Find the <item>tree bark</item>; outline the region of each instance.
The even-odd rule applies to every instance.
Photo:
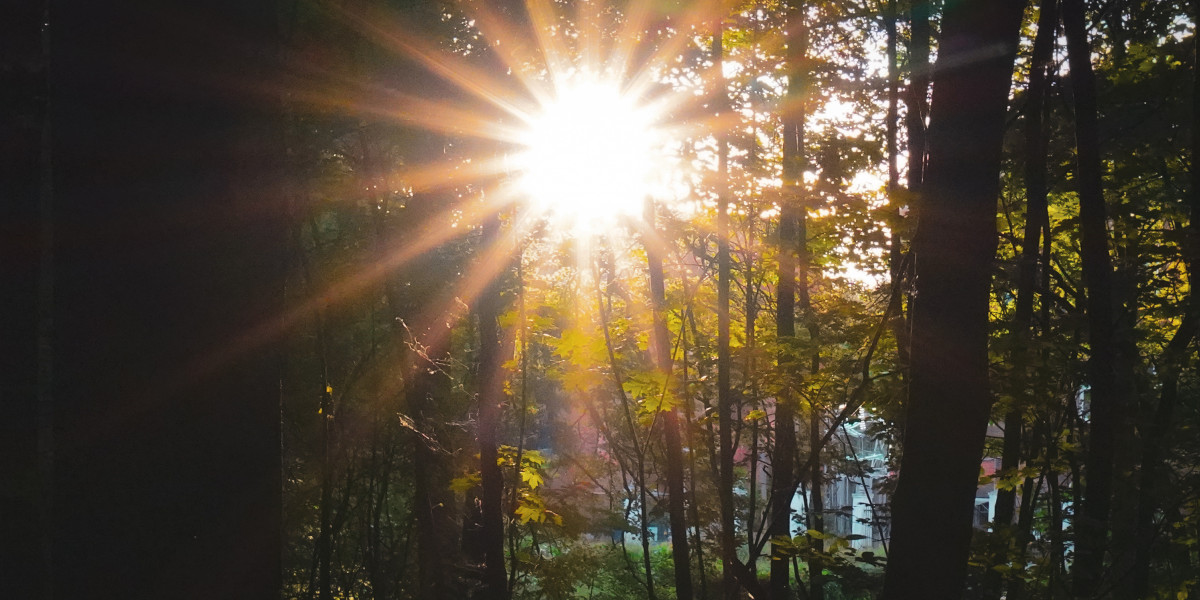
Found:
[[[920,193],[924,179],[927,154],[926,133],[926,120],[929,115],[928,95],[930,80],[930,66],[929,61],[931,37],[930,19],[932,2],[921,0],[910,3],[910,16],[911,26],[908,62],[910,71],[910,84],[906,100],[907,105],[906,124],[908,135],[908,166],[907,181],[909,189],[915,193]]]
[[[674,405],[663,413],[664,438],[667,466],[668,506],[676,591],[678,600],[691,600],[693,596],[685,497],[683,453],[677,410]],[[669,394],[672,368],[671,343],[666,321],[666,308],[665,285],[660,242],[650,240],[645,243],[649,276],[651,300],[653,311],[652,352],[658,375],[663,378],[664,394]],[[656,231],[654,206],[651,200],[647,200],[645,217],[648,237]]]
[[[928,113],[930,34],[930,2],[918,1],[910,3],[910,37],[908,51],[910,82],[905,99],[907,107],[905,122],[908,138],[907,186],[910,193],[907,205],[910,217],[918,210],[926,160],[926,120]],[[910,364],[910,321],[904,310],[904,294],[892,294],[893,316],[891,327],[897,346],[897,358],[901,377],[906,377]],[[889,262],[890,281],[893,287],[907,285],[905,279],[911,276],[911,261],[904,261],[902,225],[906,218],[899,213],[902,207],[898,202],[894,212]],[[889,195],[894,198],[899,188],[899,173],[892,174],[889,162]],[[888,35],[895,35],[895,7],[885,17],[889,22]],[[891,56],[890,68],[895,68],[895,56]],[[894,79],[893,85],[900,85]]]
[[[826,534],[824,516],[825,507],[824,496],[824,483],[822,463],[820,456],[822,448],[820,408],[814,400],[810,399],[809,437],[810,471],[809,475],[811,498],[808,509],[808,529]],[[809,536],[809,543],[815,558],[809,560],[809,597],[813,600],[822,600],[824,596],[824,585],[825,579],[823,572],[826,561],[824,557],[825,548],[823,538]]]
[[[1130,363],[1120,357],[1116,334],[1112,262],[1108,247],[1108,235],[1102,184],[1103,170],[1099,141],[1096,88],[1082,0],[1062,0],[1062,18],[1067,41],[1071,88],[1074,96],[1077,161],[1076,171],[1080,209],[1081,258],[1084,282],[1087,293],[1086,306],[1089,349],[1088,373],[1091,388],[1089,433],[1084,473],[1086,478],[1079,511],[1076,516],[1077,542],[1073,582],[1075,594],[1080,597],[1093,597],[1104,579],[1104,560],[1107,544],[1117,430],[1126,422],[1133,374],[1120,372]]]
[[[504,554],[503,480],[498,461],[498,443],[497,438],[500,421],[501,405],[504,398],[499,324],[500,300],[500,287],[498,277],[483,289],[476,308],[478,320],[480,349],[478,359],[478,372],[480,387],[478,395],[479,411],[476,434],[480,453],[481,487],[481,537],[484,559],[484,585],[486,597],[490,600],[504,600],[509,596]],[[485,220],[480,243],[485,248],[491,248],[498,242],[500,235],[500,219],[498,214],[492,214]]]
[[[281,481],[278,326],[282,306],[287,218],[281,184],[283,147],[275,86],[278,14],[274,3],[102,1],[54,4],[51,84],[54,162],[54,494],[54,596],[60,598],[271,598],[280,595]]]
[[[1159,400],[1144,442],[1139,483],[1136,523],[1137,538],[1131,582],[1131,595],[1135,597],[1147,597],[1149,593],[1151,552],[1155,535],[1154,512],[1165,508],[1159,499],[1165,480],[1166,439],[1171,430],[1179,394],[1179,378],[1188,361],[1188,348],[1200,332],[1200,298],[1193,288],[1189,288],[1183,320],[1163,352],[1159,369],[1162,375]],[[1190,188],[1186,197],[1189,210],[1189,218],[1182,251],[1189,278],[1195,278],[1200,264],[1200,74],[1200,44],[1194,44],[1190,144]],[[1200,17],[1200,0],[1192,0],[1189,5],[1193,19]]]
[[[1026,214],[1018,268],[1017,297],[1012,333],[1021,340],[1015,344],[1011,363],[1017,390],[1012,396],[1013,404],[1005,414],[1001,472],[1007,476],[1020,467],[1023,424],[1025,408],[1034,399],[1028,389],[1029,373],[1026,348],[1032,336],[1034,296],[1038,290],[1036,281],[1039,265],[1043,235],[1042,224],[1048,219],[1046,169],[1048,139],[1043,123],[1043,112],[1046,105],[1048,67],[1056,33],[1058,19],[1057,0],[1041,0],[1039,8],[1038,27],[1031,58],[1030,76],[1024,113],[1025,128],[1024,169],[1026,188]],[[993,565],[1005,564],[1008,559],[1008,550],[1013,541],[1012,523],[1015,512],[1016,486],[998,490],[993,530],[999,537],[993,551]],[[986,593],[999,597],[1001,584],[998,571],[989,569]]]
[[[421,357],[414,357],[415,368],[406,384],[406,403],[417,429],[412,436],[414,474],[412,502],[417,542],[417,587],[421,597],[433,600],[448,600],[453,597],[447,552],[453,545],[446,539],[449,521],[449,499],[439,483],[439,474],[444,468],[436,446],[435,426],[437,419],[435,415],[440,375]],[[430,346],[428,357],[443,357],[444,347]]]
[[[782,376],[795,367],[792,346],[795,340],[795,307],[797,228],[797,213],[801,208],[805,107],[807,76],[805,60],[807,52],[808,38],[802,3],[796,0],[787,4],[787,45],[788,85],[782,118],[784,127],[783,156],[783,196],[778,233],[778,270],[776,332],[780,348],[777,361]],[[795,396],[791,386],[784,385],[775,401],[775,445],[772,458],[771,511],[768,533],[770,538],[788,538],[786,545],[772,542],[770,569],[770,594],[773,599],[783,600],[792,596],[790,586],[791,504],[796,491],[795,456],[797,450]]]
[[[730,289],[732,274],[729,244],[729,221],[727,180],[728,162],[728,137],[725,130],[717,131],[718,156],[717,195],[718,329],[718,421],[719,469],[720,541],[723,565],[723,597],[727,600],[735,600],[738,593],[738,585],[734,567],[737,563],[733,493],[734,479],[733,467],[734,463],[730,336]],[[716,89],[713,96],[714,109],[717,123],[728,109],[724,79],[721,68],[724,57],[723,37],[724,33],[723,17],[719,17],[713,28],[712,53],[716,71]]]
[[[0,516],[0,565],[4,565],[0,586],[0,595],[15,598],[50,598],[52,594],[53,451],[54,267],[53,136],[49,101],[50,51],[49,2],[28,2],[10,5],[0,23],[0,90],[0,178],[0,277],[6,288],[0,299],[0,347],[1,404],[6,408],[0,433]]]
[[[796,220],[798,249],[797,256],[797,306],[804,319],[811,347],[808,369],[809,376],[815,377],[820,369],[819,328],[812,305],[810,291],[811,268],[812,260],[807,242],[808,206],[806,199],[802,198]],[[823,446],[821,407],[816,397],[809,396],[809,458],[808,462],[811,497],[808,514],[808,528],[825,534],[824,523],[823,469],[821,454]],[[824,538],[809,536],[809,543],[817,560],[809,562],[810,591],[808,596],[812,600],[822,600],[824,587]]]
[[[979,466],[991,403],[988,382],[988,318],[990,267],[996,244],[995,216],[1006,108],[1024,3],[1018,0],[978,1],[946,4],[934,89],[929,136],[929,162],[922,192],[920,224],[914,242],[916,289],[913,317],[910,391],[900,475],[893,503],[892,538],[883,598],[955,598],[963,594]]]

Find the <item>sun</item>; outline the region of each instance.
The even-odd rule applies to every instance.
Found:
[[[665,164],[654,113],[630,94],[624,93],[619,84],[599,79],[581,78],[557,85],[555,93],[528,120],[520,143],[523,148],[517,159],[517,186],[533,214],[543,215],[555,223],[575,232],[600,230],[614,226],[624,218],[641,214],[646,199],[654,193],[656,181],[661,178]]]

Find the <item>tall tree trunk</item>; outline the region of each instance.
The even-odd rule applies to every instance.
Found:
[[[924,0],[917,0],[910,3],[910,15],[911,27],[908,60],[910,72],[910,84],[906,98],[907,107],[906,126],[908,137],[908,166],[907,181],[909,189],[916,193],[920,193],[924,179],[927,156],[926,119],[929,115],[928,93],[930,82],[930,66],[929,62],[931,39],[930,19],[932,2]]]
[[[317,597],[321,600],[331,600],[332,596],[331,582],[333,529],[332,520],[334,475],[332,449],[333,445],[334,413],[332,389],[328,381],[325,327],[323,316],[319,314],[317,318],[317,339],[319,359],[322,369],[322,387],[320,391],[319,416],[321,420],[320,451],[320,499],[317,547]]]
[[[481,487],[481,536],[484,558],[484,586],[488,600],[505,600],[509,594],[504,560],[504,523],[502,474],[498,462],[498,447],[497,436],[504,393],[501,369],[499,318],[500,306],[500,286],[498,277],[483,289],[476,308],[478,320],[480,348],[478,370],[481,388],[478,394],[479,410],[476,435],[480,453]],[[484,248],[489,248],[498,242],[500,235],[500,216],[494,213],[484,221],[481,242]]]
[[[278,322],[281,312],[287,238],[284,196],[278,189],[282,172],[282,131],[273,84],[254,88],[216,82],[270,81],[277,72],[277,11],[273,2],[103,1],[53,4],[54,44],[50,51],[53,130],[54,300],[54,596],[60,598],[271,598],[280,595],[281,483]]]
[[[809,357],[808,376],[815,377],[820,369],[819,330],[811,300],[810,286],[812,258],[807,242],[808,208],[807,198],[802,198],[796,220],[798,249],[797,256],[797,307],[803,316],[812,349]],[[809,396],[809,477],[811,493],[811,499],[808,514],[808,528],[824,534],[824,485],[821,452],[823,445],[821,408],[815,396]],[[810,560],[809,567],[810,587],[809,596],[810,600],[822,600],[824,585],[823,567],[824,538],[809,536],[809,544],[814,549],[815,562]]]
[[[824,510],[825,512],[823,470],[820,455],[823,445],[821,439],[822,420],[820,414],[820,408],[816,401],[810,399],[809,442],[809,452],[810,458],[808,464],[811,468],[809,475],[811,498],[808,509],[808,529],[825,534]],[[824,596],[824,585],[825,579],[823,572],[826,561],[823,555],[825,550],[823,537],[809,536],[809,543],[815,557],[809,561],[809,597],[813,600],[822,600]]]
[[[650,547],[646,459],[647,453],[647,446],[638,440],[637,429],[630,408],[630,403],[624,388],[624,377],[617,360],[611,335],[609,329],[610,320],[608,307],[611,303],[611,298],[606,298],[603,290],[611,290],[612,285],[603,285],[601,281],[601,271],[598,260],[595,264],[594,275],[596,298],[609,365],[615,390],[619,399],[635,456],[636,471],[635,475],[639,507],[639,525],[642,551],[643,567],[646,579],[645,584],[648,600],[655,600],[657,596],[654,581]]]
[[[734,452],[733,441],[730,334],[730,288],[732,275],[729,244],[729,220],[727,180],[728,158],[728,137],[725,130],[717,131],[718,156],[717,193],[718,329],[718,389],[719,467],[720,541],[723,565],[723,597],[727,600],[735,600],[739,591],[734,568],[737,563],[733,493],[734,481],[733,464]],[[712,53],[716,71],[716,88],[712,96],[718,123],[728,109],[724,79],[721,66],[724,59],[723,28],[723,16],[718,18],[714,26],[712,42]]]
[[[667,468],[668,505],[674,564],[676,595],[679,600],[691,600],[693,596],[685,498],[683,454],[676,400],[670,408],[662,413],[663,419]],[[653,309],[652,353],[658,374],[663,380],[663,394],[669,394],[672,368],[671,343],[666,321],[666,308],[665,285],[660,242],[650,239],[645,244],[650,283],[651,301]],[[647,199],[645,219],[647,237],[653,237],[656,230],[655,212],[653,202]]]
[[[1184,317],[1178,329],[1164,350],[1159,367],[1162,377],[1159,400],[1148,433],[1145,437],[1139,482],[1139,494],[1136,517],[1137,538],[1130,592],[1134,597],[1147,597],[1149,592],[1151,551],[1155,535],[1154,513],[1164,508],[1159,500],[1163,485],[1167,438],[1170,432],[1178,399],[1179,377],[1188,360],[1187,349],[1200,332],[1200,297],[1193,288],[1189,288]],[[1190,145],[1190,188],[1186,197],[1189,210],[1189,222],[1186,229],[1182,252],[1190,280],[1196,278],[1200,264],[1200,74],[1200,43],[1194,42]],[[1200,0],[1191,0],[1190,5],[1192,19],[1200,18]]]
[[[898,60],[898,41],[896,0],[886,0],[883,12],[884,25],[886,36],[887,90],[888,98],[886,122],[885,149],[888,166],[887,193],[891,208],[889,228],[891,237],[889,252],[889,274],[893,286],[901,286],[903,255],[903,247],[900,230],[903,218],[901,211],[903,205],[899,195],[900,186],[898,138],[899,130],[899,110],[900,74]],[[906,337],[903,326],[903,316],[895,315],[891,324],[902,364],[906,364]]]
[[[52,595],[52,566],[54,431],[54,235],[55,224],[52,171],[53,141],[49,92],[51,27],[48,2],[13,3],[0,23],[0,86],[0,199],[0,276],[6,290],[0,296],[0,366],[0,402],[6,409],[0,432],[0,515],[0,563],[5,574],[0,580],[0,596],[48,600]]]
[[[744,351],[745,360],[742,374],[743,384],[747,389],[752,411],[760,407],[761,398],[756,371],[756,326],[758,311],[757,305],[759,288],[754,282],[754,264],[756,260],[754,252],[755,233],[754,220],[749,220],[745,234],[747,242],[743,254],[744,288],[744,316],[743,329],[745,342]],[[756,566],[762,546],[756,527],[756,516],[759,509],[759,494],[760,444],[761,434],[759,418],[749,421],[750,445],[748,457],[748,504],[746,515],[747,564]],[[755,158],[753,149],[750,153],[750,159]]]
[[[887,108],[885,128],[885,150],[888,167],[887,189],[890,197],[899,187],[898,144],[899,120],[899,96],[900,76],[898,60],[898,41],[896,0],[886,0],[883,9],[883,17],[886,40],[887,84]],[[891,263],[894,269],[899,260],[899,245],[893,237]],[[899,208],[894,198],[889,198],[892,204]]]
[[[449,352],[449,334],[437,325],[441,316],[431,300],[443,294],[446,281],[438,275],[436,253],[425,253],[409,262],[400,272],[386,274],[382,288],[388,307],[392,343],[400,350],[404,372],[403,407],[411,418],[410,431],[413,476],[411,501],[416,542],[417,589],[422,599],[447,600],[453,595],[450,575],[453,519],[446,471],[447,467],[437,432],[439,400],[446,395],[450,380],[440,369]],[[405,234],[433,226],[442,198],[432,193],[419,193],[406,202],[395,219],[389,222],[387,210],[374,210],[377,241],[375,251],[380,262],[405,241]],[[419,134],[415,139],[428,150],[442,143],[435,135]],[[382,171],[375,160],[368,165],[378,177]]]
[[[700,516],[697,488],[698,484],[696,465],[696,456],[698,449],[695,438],[692,416],[692,400],[690,394],[686,394],[689,386],[688,361],[689,352],[686,322],[692,310],[689,305],[681,313],[680,333],[682,374],[679,388],[685,393],[684,399],[684,422],[689,450],[689,475],[693,483],[689,493],[692,524],[694,532],[696,563],[699,573],[700,583],[699,598],[708,598],[707,585],[707,575],[703,556],[702,533],[702,522]],[[687,283],[685,278],[683,284],[686,290]]]
[[[36,424],[37,478],[36,493],[39,506],[35,521],[39,529],[36,535],[39,561],[29,572],[35,578],[42,577],[37,592],[43,600],[50,600],[53,596],[53,551],[55,436],[54,391],[54,360],[55,330],[54,307],[56,269],[54,248],[55,244],[53,123],[50,112],[49,85],[51,64],[51,8],[48,0],[42,7],[42,25],[41,46],[44,70],[38,83],[45,94],[38,139],[37,165],[38,187],[37,197],[38,245],[36,343]],[[10,514],[22,514],[21,510]]]
[[[910,82],[905,99],[907,108],[905,122],[908,138],[907,186],[909,191],[907,206],[910,215],[918,208],[926,161],[926,119],[928,112],[930,33],[930,1],[915,1],[910,4],[910,37],[908,51]],[[904,294],[892,294],[893,316],[891,327],[897,346],[897,357],[902,378],[906,377],[910,363],[910,316],[904,312]],[[889,262],[889,273],[892,287],[903,286],[911,270],[911,261],[904,261],[901,227],[905,217],[900,214],[902,206],[898,202],[894,212]],[[894,198],[898,189],[898,171],[893,177],[891,163],[889,163],[889,195]],[[886,16],[889,36],[894,36],[896,15],[894,6]],[[893,70],[896,60],[894,54],[888,67]],[[894,80],[893,85],[900,83]]]
[[[1090,424],[1085,469],[1086,478],[1077,523],[1076,562],[1074,572],[1074,592],[1081,597],[1093,597],[1104,579],[1103,566],[1107,543],[1117,429],[1126,421],[1132,375],[1117,372],[1129,363],[1118,356],[1114,308],[1113,269],[1108,247],[1108,236],[1102,184],[1103,168],[1099,145],[1096,90],[1082,0],[1062,0],[1062,18],[1067,41],[1071,85],[1074,99],[1077,160],[1076,174],[1080,207],[1081,263],[1087,295],[1086,306],[1090,358],[1088,362],[1089,382],[1091,387]]]
[[[1047,136],[1043,123],[1043,113],[1046,102],[1048,68],[1057,28],[1057,0],[1041,0],[1039,8],[1038,28],[1031,57],[1030,78],[1024,110],[1025,131],[1024,160],[1027,206],[1018,271],[1017,298],[1012,333],[1021,340],[1015,344],[1011,364],[1015,373],[1013,380],[1017,390],[1012,396],[1013,402],[1004,418],[1005,425],[1002,454],[1001,473],[1008,477],[1020,467],[1023,424],[1025,407],[1034,400],[1029,389],[1029,373],[1026,348],[1032,337],[1034,296],[1038,289],[1036,281],[1039,265],[1043,235],[1042,225],[1047,218],[1047,189],[1046,180]],[[993,566],[1008,562],[1008,550],[1013,541],[1012,523],[1015,512],[1016,486],[1011,486],[998,490],[993,527],[999,538],[993,548]],[[1000,596],[1000,572],[990,568],[985,592],[995,598]]]
[[[788,86],[782,115],[784,127],[783,156],[783,180],[784,190],[779,223],[776,331],[780,350],[776,361],[782,372],[796,368],[789,346],[794,342],[797,233],[797,213],[801,208],[804,139],[805,99],[807,82],[806,61],[808,38],[802,2],[793,0],[787,4],[787,44]],[[797,447],[795,424],[796,399],[791,386],[783,386],[775,401],[775,446],[772,459],[770,538],[789,538],[786,544],[772,543],[770,569],[770,598],[781,600],[792,597],[789,582],[789,552],[791,532],[791,503],[796,491],[795,458]]]
[[[922,190],[920,224],[914,241],[916,298],[913,313],[910,391],[900,475],[893,503],[892,538],[883,598],[957,598],[963,593],[979,467],[991,403],[988,382],[988,313],[991,264],[996,244],[995,216],[1006,108],[1024,3],[1018,0],[974,1],[946,4],[929,133],[929,162]]]
[[[451,597],[449,563],[446,552],[452,546],[445,538],[446,531],[443,526],[447,520],[449,502],[438,485],[438,472],[442,467],[434,432],[438,382],[436,378],[440,376],[422,357],[414,357],[415,368],[406,386],[406,404],[413,418],[416,430],[412,436],[414,448],[413,455],[414,474],[412,502],[417,542],[417,587],[421,597],[433,600],[447,600]],[[430,347],[429,351],[438,350],[432,357],[442,357],[442,348]]]

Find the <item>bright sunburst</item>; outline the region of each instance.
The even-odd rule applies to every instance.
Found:
[[[654,113],[630,95],[622,92],[620,84],[602,79],[581,76],[556,86],[556,91],[530,119],[521,140],[524,150],[517,159],[519,193],[526,196],[534,213],[545,215],[558,224],[576,232],[611,226],[622,217],[640,215],[645,199],[654,192],[655,182],[665,166]]]

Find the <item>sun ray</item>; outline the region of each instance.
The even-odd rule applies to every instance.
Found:
[[[426,303],[427,308],[408,324],[410,331],[424,332],[433,336],[422,340],[423,344],[434,346],[441,344],[450,333],[450,325],[470,307],[476,306],[476,302],[501,273],[510,266],[527,232],[519,227],[507,227],[502,230],[500,236],[490,245],[482,249],[481,254],[454,287],[442,293],[438,298]],[[442,327],[438,326],[439,321],[448,325]]]
[[[478,68],[464,60],[453,58],[418,36],[406,34],[416,28],[407,25],[395,14],[374,14],[369,17],[351,14],[347,9],[331,7],[346,22],[374,41],[403,56],[414,59],[422,66],[434,74],[511,115],[518,117],[525,115],[532,106],[532,101],[523,106],[512,101],[526,96],[527,90],[512,87],[512,78],[496,78],[491,70]]]
[[[474,108],[402,93],[377,87],[370,99],[357,99],[346,97],[343,90],[340,95],[329,90],[293,87],[290,91],[292,101],[328,108],[350,109],[357,112],[386,118],[394,122],[409,125],[428,131],[456,135],[463,135],[500,142],[513,143],[520,139],[521,133],[517,127],[491,118]]]
[[[684,12],[678,28],[674,35],[667,36],[663,43],[652,48],[650,52],[639,60],[641,66],[634,70],[628,86],[635,94],[639,94],[657,84],[656,75],[653,66],[667,64],[670,57],[679,55],[685,46],[692,43],[691,31],[701,29],[703,25],[713,19],[721,4],[720,0],[706,0]],[[627,55],[614,55],[614,60],[619,60],[627,63],[636,57],[631,48]],[[629,33],[629,40],[635,40],[637,35]]]
[[[530,26],[539,46],[542,50],[546,59],[545,64],[549,80],[553,82],[565,77],[571,72],[573,65],[570,59],[572,54],[566,45],[562,43],[560,35],[555,35],[555,31],[559,29],[557,16],[550,0],[526,0],[525,4],[527,13],[530,18]]]
[[[617,72],[624,74],[629,73],[632,58],[634,54],[633,50],[641,43],[640,34],[649,22],[653,2],[634,2],[628,4],[629,10],[620,23],[612,44],[607,54],[609,62]]]
[[[520,30],[488,3],[463,3],[462,9],[476,21],[481,32],[486,32],[487,39],[492,42],[490,47],[501,59],[513,76],[518,78],[540,106],[553,96],[550,86],[540,75],[540,70],[545,68],[549,55],[539,43],[530,43],[528,33]],[[538,72],[530,72],[531,67]]]
[[[574,19],[578,41],[577,55],[585,68],[590,68],[594,70],[606,70],[614,65],[606,61],[607,53],[604,47],[603,32],[610,28],[601,23],[602,17],[599,2],[579,2],[574,4],[575,10]],[[624,73],[617,72],[610,75],[620,77]]]
[[[469,234],[472,229],[480,225],[488,215],[508,209],[514,199],[505,194],[495,194],[491,199],[476,203],[467,210],[454,207],[444,209],[428,219],[429,222],[440,222],[445,225],[420,228],[423,234],[407,240],[397,248],[386,251],[382,258],[328,285],[285,312],[249,328],[234,340],[222,343],[221,347],[199,354],[198,358],[164,380],[161,386],[166,390],[200,380],[250,352],[257,351],[298,327],[301,322],[320,308],[334,307],[359,297],[370,288],[378,285],[389,275],[418,257],[446,243]],[[473,288],[468,286],[464,291],[469,293]]]
[[[502,156],[473,158],[466,164],[458,162],[449,163],[443,162],[411,166],[394,170],[391,175],[402,182],[416,193],[437,190],[469,183],[478,183],[504,176],[509,170],[508,161]]]

